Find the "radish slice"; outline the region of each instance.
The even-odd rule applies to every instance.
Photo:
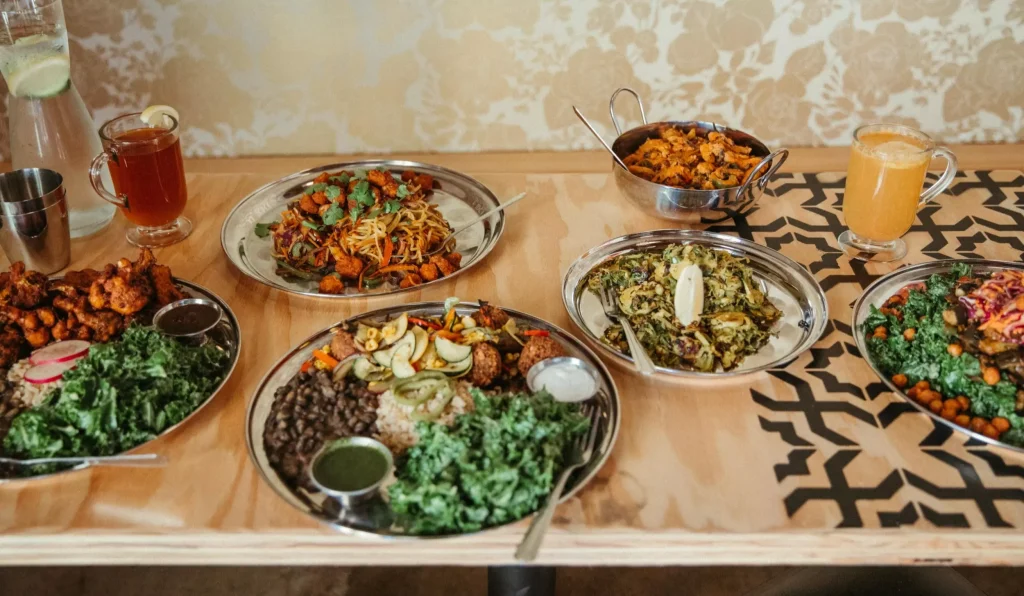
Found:
[[[33,367],[27,370],[24,376],[24,380],[29,383],[39,385],[51,383],[61,379],[63,373],[75,367],[75,363],[71,361],[45,364]]]
[[[68,340],[58,342],[34,351],[29,358],[30,363],[37,366],[53,363],[61,363],[77,359],[84,356],[88,351],[90,347],[90,343],[82,340]]]

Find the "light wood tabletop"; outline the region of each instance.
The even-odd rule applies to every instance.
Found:
[[[622,397],[622,427],[611,458],[591,484],[559,509],[537,563],[574,565],[823,564],[1024,564],[1024,458],[1004,449],[974,446],[958,435],[942,435],[927,417],[910,411],[886,390],[856,353],[849,335],[850,306],[867,282],[901,264],[851,265],[834,242],[847,149],[795,149],[761,206],[741,222],[716,225],[715,230],[746,235],[807,265],[828,293],[832,323],[816,346],[789,366],[723,385],[668,385],[643,380],[609,361]],[[190,216],[196,229],[186,242],[156,252],[176,275],[209,288],[229,304],[242,324],[242,359],[224,390],[187,425],[150,445],[172,461],[165,469],[91,469],[27,483],[0,486],[0,565],[226,564],[309,565],[509,565],[527,523],[470,537],[435,541],[359,539],[334,532],[299,514],[266,487],[248,458],[244,434],[245,408],[264,372],[284,353],[314,332],[367,309],[452,296],[487,300],[539,316],[575,333],[560,299],[562,275],[577,255],[614,236],[675,225],[640,213],[621,197],[609,175],[610,161],[602,153],[400,155],[457,169],[476,177],[502,198],[526,191],[535,196],[510,209],[505,234],[486,262],[451,281],[397,296],[337,302],[287,295],[256,283],[234,269],[221,250],[220,229],[226,213],[251,191],[288,172],[345,159],[325,156],[187,161]],[[904,263],[968,255],[1021,260],[1024,207],[1024,146],[955,146],[962,170],[949,195],[941,196],[906,237],[911,252]],[[138,253],[124,239],[125,222],[120,215],[106,231],[73,243],[73,268],[99,265]]]

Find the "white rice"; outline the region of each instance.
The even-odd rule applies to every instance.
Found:
[[[416,422],[410,416],[414,407],[401,404],[396,401],[392,392],[389,390],[379,395],[376,424],[378,432],[376,438],[389,448],[395,455],[399,455],[417,442],[419,438],[415,430]],[[457,416],[473,410],[474,404],[465,382],[457,382],[456,392],[439,417],[433,421],[451,427]],[[438,404],[436,397],[420,408],[432,408]]]
[[[27,358],[17,362],[10,367],[7,378],[14,387],[13,398],[19,401],[28,407],[35,407],[41,404],[43,400],[53,389],[58,388],[63,384],[61,379],[54,382],[45,384],[37,384],[29,383],[24,380],[24,375],[33,366]]]

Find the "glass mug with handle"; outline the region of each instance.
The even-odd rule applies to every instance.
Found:
[[[192,231],[192,222],[182,215],[187,202],[187,191],[176,116],[166,113],[157,113],[142,120],[143,113],[131,113],[112,119],[100,128],[100,137],[105,150],[92,161],[90,176],[94,190],[103,198],[119,207],[128,220],[136,225],[126,233],[128,241],[139,247],[158,247],[170,245],[185,239]],[[114,188],[113,194],[104,187],[101,176],[103,166],[108,166]]]
[[[920,208],[943,192],[951,183],[957,171],[957,160],[949,149],[937,146],[928,135],[903,125],[869,124],[855,130],[843,201],[843,213],[847,228],[839,237],[840,248],[852,258],[881,262],[898,260],[906,256],[907,248],[901,238],[911,227]],[[947,162],[945,171],[934,184],[922,192],[927,172],[933,157],[943,157]]]

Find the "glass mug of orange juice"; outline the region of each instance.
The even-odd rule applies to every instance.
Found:
[[[126,233],[128,241],[139,247],[157,247],[170,245],[186,238],[192,231],[192,222],[182,215],[186,205],[187,193],[176,115],[158,113],[143,119],[143,113],[131,113],[111,120],[100,128],[100,137],[105,151],[92,161],[90,176],[95,191],[103,198],[117,205],[128,220],[136,225]],[[108,192],[101,180],[102,169],[105,165],[109,167],[114,193]]]
[[[843,213],[848,230],[839,235],[839,245],[852,258],[882,262],[902,259],[908,250],[901,238],[912,226],[919,208],[943,192],[953,180],[957,169],[957,159],[947,148],[937,147],[932,139],[920,131],[901,125],[873,124],[859,127],[854,133],[854,140],[849,164],[843,201]],[[926,174],[933,156],[946,159],[946,169],[937,182],[922,192]]]

